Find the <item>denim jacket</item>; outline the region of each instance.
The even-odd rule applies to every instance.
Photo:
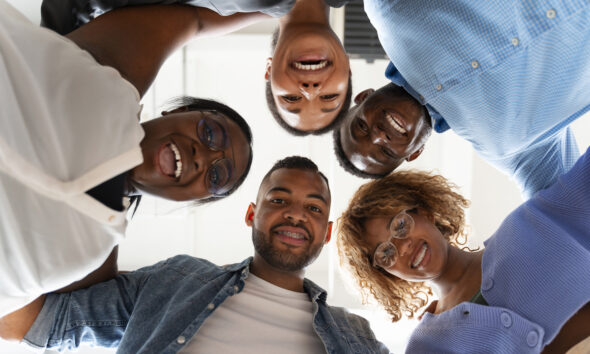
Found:
[[[23,341],[32,347],[62,350],[76,348],[82,343],[105,347],[118,347],[118,353],[176,353],[191,339],[206,319],[225,299],[242,291],[252,257],[240,263],[221,267],[206,260],[182,255],[136,271],[119,275],[115,279],[81,290],[66,294],[51,294],[47,296],[44,306]],[[389,353],[388,349],[376,339],[370,328],[368,321],[361,317],[351,314],[342,308],[328,306],[326,302],[327,292],[306,278],[303,286],[314,305],[314,329],[324,344],[328,353]]]

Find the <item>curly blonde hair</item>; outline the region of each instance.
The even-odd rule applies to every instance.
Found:
[[[360,187],[352,198],[347,209],[338,220],[338,235],[337,244],[341,266],[350,272],[360,288],[363,304],[372,296],[392,317],[392,322],[399,321],[404,313],[411,319],[419,309],[428,303],[428,296],[433,294],[431,289],[422,282],[410,282],[399,278],[371,265],[372,250],[363,238],[365,221],[370,218],[394,216],[401,211],[416,208],[421,208],[433,217],[435,225],[450,244],[457,247],[466,243],[466,236],[464,232],[465,220],[464,208],[470,203],[454,190],[458,188],[442,176],[418,171],[398,171],[378,180],[371,181]]]

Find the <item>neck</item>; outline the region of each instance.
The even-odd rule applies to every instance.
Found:
[[[325,4],[323,0],[296,0],[295,4],[288,14],[285,15],[279,19],[279,24],[282,32],[286,26],[304,23],[315,23],[329,26],[329,7]]]
[[[447,263],[440,276],[436,278],[432,281],[434,288],[442,302],[445,299],[451,297],[451,295],[464,290],[467,293],[473,295],[481,285],[481,262],[483,251],[475,252],[469,252],[461,250],[455,247],[450,246],[448,253]]]
[[[267,262],[256,252],[254,259],[250,265],[250,272],[260,278],[282,288],[297,292],[303,292],[303,281],[305,273],[303,269],[294,272],[281,270],[274,267]]]

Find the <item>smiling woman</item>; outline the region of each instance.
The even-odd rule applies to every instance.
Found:
[[[494,234],[487,240],[483,251],[473,252],[455,247],[463,235],[465,200],[445,178],[421,172],[395,172],[384,178],[364,185],[357,191],[339,221],[338,245],[341,264],[351,271],[365,297],[374,297],[397,322],[404,314],[411,317],[428,302],[431,286],[437,293],[438,299],[431,302],[411,337],[407,352],[480,352],[482,348],[496,352],[525,353],[552,352],[563,353],[590,335],[587,323],[590,318],[590,276],[587,270],[590,265],[590,172],[590,148],[569,172],[561,176],[554,185],[538,193],[510,214]]]
[[[117,245],[123,237],[126,225],[126,196],[146,192],[175,200],[213,201],[229,195],[243,182],[252,161],[251,132],[243,118],[229,107],[213,101],[188,98],[164,116],[140,125],[138,119],[140,108],[139,99],[151,83],[167,56],[186,41],[213,27],[235,29],[237,23],[247,24],[261,14],[239,14],[224,17],[203,8],[179,6],[141,6],[116,10],[102,16],[64,37],[33,25],[8,4],[0,0],[0,45],[5,65],[0,68],[3,97],[3,116],[10,117],[0,123],[0,192],[3,202],[0,218],[0,317],[25,305],[41,294],[59,289],[81,278],[68,289],[79,288],[113,277],[117,271]],[[28,92],[26,101],[19,97],[24,92]]]
[[[144,191],[165,198],[175,200],[195,200],[200,204],[231,195],[244,180],[252,162],[252,135],[249,127],[245,120],[231,108],[215,101],[185,97],[175,101],[175,108],[164,112],[162,117],[145,122],[142,126],[146,134],[141,143],[144,162],[130,170],[130,185],[139,191]]]

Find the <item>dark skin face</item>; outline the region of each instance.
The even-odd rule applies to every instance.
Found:
[[[190,111],[183,108],[169,112],[163,112],[164,117],[151,120],[142,124],[145,136],[141,143],[142,152],[144,160],[142,164],[132,169],[130,176],[132,185],[139,190],[168,199],[179,201],[202,199],[228,191],[245,172],[249,155],[249,145],[245,136],[237,124],[222,114],[211,111]]]
[[[315,172],[296,169],[277,169],[262,184],[259,191],[256,204],[250,204],[246,216],[246,224],[253,228],[253,236],[255,247],[255,256],[251,268],[253,273],[272,283],[297,291],[301,291],[304,268],[316,259],[324,245],[330,238],[331,224],[329,220],[330,204],[330,195],[327,184],[321,176]]]
[[[275,103],[282,118],[290,126],[300,130],[307,131],[317,130],[323,128],[332,122],[342,107],[347,91],[350,72],[349,60],[339,40],[329,27],[317,25],[306,25],[304,26],[291,26],[289,31],[282,32],[272,58],[268,58],[265,79],[270,81]]]
[[[356,105],[349,112],[340,129],[341,142],[343,150],[348,160],[361,171],[373,174],[386,174],[394,170],[404,161],[412,161],[420,155],[432,130],[430,121],[423,106],[401,88],[391,84],[376,91],[369,89],[358,94],[355,98]]]

